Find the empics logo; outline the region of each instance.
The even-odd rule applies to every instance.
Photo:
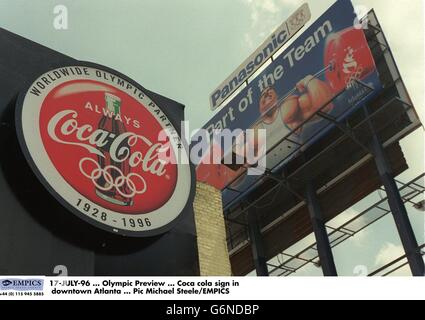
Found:
[[[12,284],[13,282],[9,280],[3,280],[2,282],[2,286],[5,286],[6,287]]]
[[[26,291],[43,291],[44,281],[43,279],[17,279],[11,278],[9,279],[5,279],[1,280],[0,285],[0,290],[5,290]]]

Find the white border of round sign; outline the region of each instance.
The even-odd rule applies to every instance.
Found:
[[[61,66],[44,73],[31,83],[20,96],[17,103],[16,116],[16,126],[19,142],[27,160],[39,179],[53,196],[74,213],[89,223],[115,234],[140,237],[157,235],[168,231],[182,212],[186,210],[188,204],[193,196],[193,173],[190,166],[186,150],[178,150],[178,143],[181,139],[172,123],[162,109],[146,95],[145,90],[139,85],[127,77],[111,69],[94,64],[78,62],[74,65]],[[165,130],[164,123],[171,124],[176,136],[170,137],[170,141],[175,154],[179,154],[180,160],[177,164],[177,182],[171,198],[161,207],[151,212],[137,215],[119,213],[103,207],[93,202],[80,193],[67,183],[57,170],[49,158],[43,144],[39,128],[39,118],[41,107],[45,98],[51,90],[61,84],[73,80],[94,80],[108,84],[128,94],[145,106],[151,104],[162,112],[158,114],[153,112],[147,107],[146,108]],[[76,67],[89,70],[91,75],[70,75],[51,82],[42,92],[39,96],[31,95],[30,90],[41,78],[59,69]],[[103,221],[99,218],[95,218],[77,206],[78,200],[82,198],[82,202],[87,203],[92,207],[98,208],[107,214],[107,220]],[[131,227],[127,222],[125,227],[121,222],[123,217],[137,219],[149,219],[151,225]],[[112,81],[111,77],[99,78],[94,75],[96,71],[108,74],[134,86],[127,90],[127,86],[121,87]],[[138,96],[140,92],[144,93],[142,99]],[[165,116],[167,121],[159,119]],[[136,95],[134,88],[138,89]]]

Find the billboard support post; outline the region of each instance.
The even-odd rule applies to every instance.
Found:
[[[372,126],[371,127],[373,133],[372,136],[371,146],[375,161],[381,181],[385,189],[387,195],[389,206],[396,224],[397,229],[413,276],[425,276],[425,271],[424,262],[411,224],[409,220],[407,212],[395,181],[391,173],[391,169],[384,149]]]
[[[248,211],[247,217],[248,223],[248,228],[251,245],[253,258],[257,276],[269,276],[265,255],[263,241],[260,226],[259,226],[255,207],[251,207]]]
[[[319,254],[320,262],[324,276],[337,276],[337,272],[326,228],[323,218],[322,213],[319,202],[317,198],[316,191],[314,187],[313,182],[308,181],[306,185],[306,200],[308,209],[310,216],[313,229],[316,240],[318,253]]]

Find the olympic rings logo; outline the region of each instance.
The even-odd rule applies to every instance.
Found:
[[[288,20],[288,24],[293,28],[295,28],[304,25],[306,22],[306,18],[307,20],[306,12],[303,10],[301,10],[297,12],[296,11],[295,15]]]
[[[141,194],[145,193],[147,189],[147,185],[145,179],[141,176],[135,173],[130,173],[126,177],[120,169],[116,167],[111,165],[101,168],[97,161],[91,158],[84,158],[80,160],[79,165],[80,172],[87,178],[91,180],[95,186],[97,188],[102,191],[109,191],[114,188],[121,196],[129,198],[133,197],[137,194]],[[91,173],[87,173],[83,168],[84,164],[88,162],[90,162],[96,165],[96,169],[93,169]],[[136,184],[132,179],[137,178],[143,186],[139,191]],[[102,176],[106,183],[103,185],[101,185],[97,182]],[[114,179],[111,173],[115,171],[119,175]],[[131,191],[128,195],[122,189],[127,189]]]

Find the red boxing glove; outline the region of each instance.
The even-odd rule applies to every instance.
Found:
[[[364,34],[363,30],[350,27],[328,37],[325,49],[325,58],[324,62],[325,66],[333,66],[326,71],[326,77],[333,91],[338,93],[348,87],[355,80],[362,80],[376,69],[375,62]]]

